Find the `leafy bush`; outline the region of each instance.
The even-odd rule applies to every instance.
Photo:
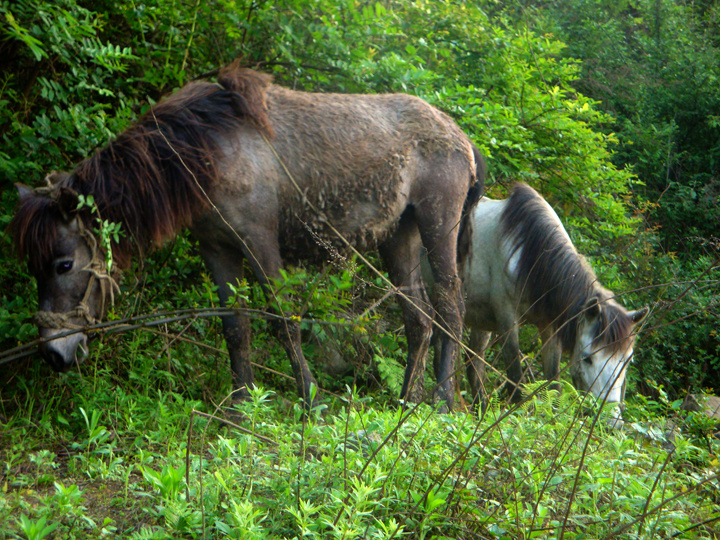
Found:
[[[601,244],[592,249],[604,278],[609,267],[618,267],[625,286],[614,290],[638,291],[629,298],[654,305],[662,316],[636,352],[644,373],[675,393],[706,387],[720,393],[717,371],[717,343],[711,330],[719,324],[716,300],[718,296],[717,264],[720,217],[717,204],[720,173],[720,125],[717,120],[720,96],[714,89],[720,79],[720,61],[716,4],[643,0],[636,2],[597,2],[582,0],[561,0],[554,2],[533,2],[518,12],[515,6],[497,6],[502,15],[540,32],[550,32],[569,45],[561,53],[565,59],[580,59],[578,76],[571,86],[597,102],[597,107],[608,114],[599,127],[611,137],[612,161],[619,168],[631,172],[637,177],[632,186],[632,204],[641,212],[648,226],[637,242],[617,246],[612,254]]]
[[[226,397],[230,382],[218,320],[199,317],[126,334],[104,334],[93,343],[90,361],[74,372],[50,376],[49,368],[33,360],[3,364],[0,445],[4,465],[0,511],[0,536],[177,538],[207,536],[257,538],[310,536],[396,538],[534,537],[711,538],[717,517],[717,441],[701,437],[702,423],[689,418],[672,451],[664,451],[663,415],[675,414],[674,399],[682,387],[717,385],[718,357],[716,256],[717,96],[712,94],[717,73],[717,38],[712,5],[692,4],[707,41],[686,24],[684,6],[663,1],[613,4],[571,0],[524,6],[479,2],[281,0],[258,2],[79,2],[75,0],[0,0],[3,29],[0,96],[0,228],[8,224],[16,198],[11,182],[40,186],[48,170],[69,168],[120,131],[162,95],[234,59],[272,73],[281,84],[300,89],[349,92],[405,91],[421,96],[454,117],[489,158],[491,194],[503,197],[512,181],[523,180],[537,187],[560,212],[580,252],[588,254],[602,282],[617,291],[631,291],[623,302],[634,307],[659,300],[656,326],[644,331],[631,374],[637,387],[652,395],[629,400],[627,431],[607,433],[568,386],[561,396],[542,394],[523,409],[511,412],[494,402],[483,420],[464,414],[439,416],[423,405],[409,413],[395,406],[405,356],[397,308],[385,301],[386,287],[361,267],[330,271],[304,267],[288,271],[278,285],[292,292],[285,307],[304,316],[305,349],[323,387],[341,394],[346,384],[361,388],[338,399],[324,395],[325,415],[302,418],[286,359],[261,317],[254,320],[254,361],[276,371],[257,368],[259,383],[291,398],[283,402],[260,388],[234,415],[240,430],[205,417]],[[123,295],[110,317],[117,320],[144,313],[218,306],[214,288],[189,237],[183,234],[124,275]],[[0,247],[0,351],[32,339],[36,290],[24,267],[9,258],[10,240],[2,233]],[[336,376],[318,373],[330,347],[353,369]],[[255,282],[237,284],[237,295],[259,310],[268,304]],[[646,215],[656,228],[637,234]]]

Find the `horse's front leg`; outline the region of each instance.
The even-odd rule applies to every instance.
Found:
[[[486,373],[485,355],[492,333],[487,331],[471,329],[470,335],[469,346],[472,352],[466,366],[466,372],[472,395],[472,407],[476,413],[479,405],[483,414],[487,406],[487,394],[484,387],[485,371]]]
[[[223,332],[230,359],[232,377],[233,399],[246,399],[250,396],[248,390],[254,383],[254,376],[250,359],[250,325],[248,316],[237,314],[222,316]],[[231,256],[224,250],[201,244],[200,251],[214,282],[218,287],[218,295],[222,306],[228,306],[233,296],[233,292],[229,285],[235,285],[243,279],[243,259],[235,253]]]
[[[559,376],[559,364],[562,351],[559,339],[556,332],[552,327],[541,331],[542,343],[542,355],[544,374],[546,381],[555,381],[550,384],[549,388],[555,390],[560,391],[561,388],[558,382]]]
[[[279,312],[282,318],[273,322],[274,330],[290,361],[300,396],[303,400],[307,411],[315,405],[314,395],[319,389],[317,382],[310,370],[301,348],[301,334],[299,322],[293,318],[294,313]],[[281,260],[278,240],[266,231],[262,230],[248,236],[256,241],[246,240],[244,250],[247,259],[255,275],[262,287],[266,298],[280,309],[272,281],[280,277]]]

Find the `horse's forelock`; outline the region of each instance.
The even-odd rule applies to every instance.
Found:
[[[608,347],[612,353],[624,350],[626,348],[628,340],[632,336],[633,322],[627,311],[614,301],[607,300],[601,303],[600,317],[598,330],[598,334],[595,340],[596,344],[601,347]]]
[[[48,262],[55,258],[53,251],[58,233],[58,225],[64,221],[58,204],[51,197],[40,195],[33,195],[21,200],[14,216],[9,225],[9,230],[13,239],[17,256],[23,260],[27,259],[29,270],[34,274],[38,275],[42,273]]]

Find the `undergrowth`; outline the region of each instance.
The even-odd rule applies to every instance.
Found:
[[[16,409],[5,420],[1,439],[3,468],[0,501],[0,538],[84,538],[117,537],[138,539],[217,538],[499,538],[718,538],[715,526],[720,514],[717,439],[708,446],[678,431],[671,442],[650,420],[630,422],[624,430],[606,430],[603,415],[592,415],[569,386],[563,393],[540,392],[520,409],[508,410],[502,402],[493,401],[482,419],[470,413],[438,414],[427,404],[404,408],[347,390],[341,397],[324,399],[323,405],[304,418],[300,403],[280,400],[270,390],[255,388],[251,400],[221,410],[165,387],[114,388],[106,371],[95,376],[67,375],[64,381],[49,384],[75,389],[44,400],[47,384],[17,380]]]
[[[666,124],[630,124],[623,137],[603,133],[613,120],[576,88],[581,66],[563,55],[564,45],[538,21],[512,26],[511,11],[496,18],[487,13],[516,8],[495,2],[251,2],[240,9],[234,2],[99,2],[90,10],[75,0],[0,0],[0,11],[7,23],[0,97],[1,170],[0,229],[6,230],[17,198],[11,181],[40,186],[47,171],[69,167],[103,144],[164,93],[236,57],[274,74],[278,82],[293,88],[347,92],[413,91],[453,115],[488,157],[497,195],[517,179],[537,185],[562,213],[581,252],[590,254],[601,281],[618,292],[654,285],[627,298],[627,305],[662,301],[660,321],[643,336],[631,374],[625,429],[612,432],[568,386],[561,396],[543,393],[513,412],[496,400],[482,419],[465,412],[439,416],[427,404],[403,410],[397,402],[407,348],[396,308],[384,283],[349,266],[328,273],[293,269],[278,288],[289,293],[290,311],[302,317],[303,347],[324,392],[321,409],[303,419],[288,361],[263,317],[253,318],[253,355],[259,387],[250,402],[228,408],[230,378],[219,320],[190,315],[182,322],[164,323],[129,334],[105,334],[93,342],[90,361],[73,371],[57,376],[37,359],[0,357],[0,538],[456,538],[718,538],[718,441],[706,416],[680,411],[676,390],[717,384],[717,246],[707,208],[714,184],[695,191],[699,176],[675,175],[670,189],[687,197],[664,196],[676,148],[677,92],[668,92]],[[109,318],[117,322],[144,313],[218,307],[215,288],[185,234],[148,258],[142,271],[128,273],[122,297]],[[0,233],[0,342],[4,353],[35,338],[36,286],[23,267],[10,260],[10,236]],[[660,216],[664,231],[696,243],[677,255],[659,244],[660,234],[636,235],[641,210]],[[689,37],[667,65],[703,67],[687,58],[706,59]],[[612,148],[628,153],[627,136],[639,155],[635,180],[629,167],[611,166]],[[256,283],[237,283],[237,296],[262,311],[268,306]],[[700,116],[685,119],[692,131],[717,132],[709,100]],[[612,36],[611,25],[590,24],[580,34]],[[661,192],[638,198],[639,187],[658,178]],[[704,142],[685,162],[713,159]],[[717,70],[711,65],[697,81],[705,89]],[[636,32],[648,26],[623,15]],[[653,387],[652,400],[634,391]],[[582,40],[605,48],[605,40]],[[655,105],[652,91],[642,100]]]

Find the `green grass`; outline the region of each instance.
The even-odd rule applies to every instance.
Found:
[[[378,399],[349,392],[340,398],[325,398],[322,407],[303,420],[301,405],[290,395],[287,400],[259,387],[251,400],[214,417],[213,397],[220,390],[205,388],[210,400],[198,400],[193,396],[199,386],[185,387],[179,381],[197,381],[193,373],[205,371],[213,358],[180,372],[149,373],[145,356],[126,366],[125,378],[108,367],[47,378],[44,366],[31,366],[31,378],[17,377],[3,390],[3,427],[0,438],[3,468],[0,486],[0,538],[325,538],[649,538],[715,538],[719,514],[718,441],[702,437],[702,431],[676,436],[673,452],[663,448],[659,419],[642,401],[630,407],[628,423],[623,431],[606,431],[602,416],[597,421],[569,387],[560,396],[543,394],[514,412],[494,401],[482,420],[467,412],[440,416],[425,404],[404,411],[381,395]]]

